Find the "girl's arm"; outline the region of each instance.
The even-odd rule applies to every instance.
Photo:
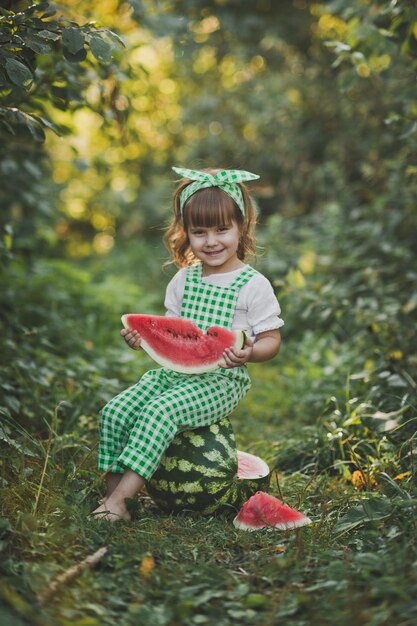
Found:
[[[238,367],[248,362],[262,362],[272,359],[279,351],[281,343],[281,332],[277,329],[259,333],[256,337],[256,342],[254,343],[249,339],[247,339],[244,347],[240,350],[229,349],[224,352],[223,357],[226,368]]]
[[[250,362],[261,362],[269,360],[278,354],[281,344],[281,332],[277,329],[275,330],[266,331],[256,335],[256,341],[252,347],[252,352],[248,360]]]

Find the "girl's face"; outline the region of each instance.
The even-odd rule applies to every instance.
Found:
[[[220,225],[212,227],[196,226],[189,227],[187,230],[191,248],[193,253],[203,264],[203,272],[207,274],[228,272],[238,268],[243,265],[242,261],[238,258],[237,253],[240,237],[240,231],[237,223],[233,220],[229,225]]]

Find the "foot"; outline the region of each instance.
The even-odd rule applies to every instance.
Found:
[[[91,515],[98,519],[104,519],[108,521],[113,522],[120,520],[131,521],[131,516],[125,504],[125,498],[135,498],[144,485],[145,479],[130,469],[126,469],[123,475],[108,474],[106,478],[109,493],[101,503],[97,509],[93,511]]]
[[[125,505],[121,505],[113,502],[112,504],[110,500],[105,500],[90,514],[94,519],[103,520],[103,519],[112,523],[118,521],[122,520],[127,521],[131,521],[131,516],[127,509]]]

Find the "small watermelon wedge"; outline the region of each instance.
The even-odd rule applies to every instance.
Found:
[[[262,529],[287,530],[303,526],[312,523],[310,519],[301,513],[291,508],[276,498],[262,491],[258,491],[244,504],[233,521],[235,527],[247,531],[253,531]]]
[[[234,331],[221,327],[214,326],[208,329],[206,334],[191,321],[186,319],[152,315],[138,314],[124,314],[121,319],[124,327],[138,331],[142,339],[141,345],[151,358],[159,364],[179,373],[199,374],[215,370],[221,365],[223,351],[228,348],[241,349],[245,342],[245,335],[243,331]]]

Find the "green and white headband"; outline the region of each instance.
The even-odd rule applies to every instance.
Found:
[[[205,172],[192,170],[183,168],[171,167],[176,173],[186,178],[193,180],[194,182],[185,187],[181,193],[180,200],[180,209],[182,214],[184,205],[191,195],[202,189],[212,187],[219,187],[224,191],[235,201],[243,215],[245,215],[245,207],[241,189],[237,183],[258,179],[258,175],[246,171],[238,170],[223,170],[213,175]]]

